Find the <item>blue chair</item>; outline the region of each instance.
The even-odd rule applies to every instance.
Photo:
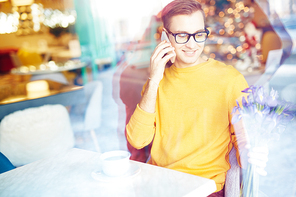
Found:
[[[14,167],[13,165],[7,158],[7,157],[0,152],[0,174],[10,170],[15,169],[15,165]]]

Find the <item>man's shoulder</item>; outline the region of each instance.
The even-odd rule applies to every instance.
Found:
[[[225,64],[224,62],[213,59],[209,59],[210,62],[215,69],[219,70],[219,72],[225,72],[225,74],[232,75],[241,75],[241,73],[235,68],[231,65]]]
[[[229,65],[221,61],[209,58],[211,59],[207,60],[212,64],[216,66],[219,66],[221,68],[233,69],[235,68],[231,65]]]

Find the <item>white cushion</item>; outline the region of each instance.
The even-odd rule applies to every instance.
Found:
[[[24,165],[37,160],[54,155],[62,151],[66,151],[74,146],[74,138],[67,109],[61,105],[45,105],[40,107],[30,108],[12,113],[4,117],[0,125],[0,151],[7,156],[8,159],[16,166]]]

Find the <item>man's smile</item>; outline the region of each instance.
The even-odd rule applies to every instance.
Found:
[[[197,50],[182,50],[185,54],[187,56],[194,56]]]

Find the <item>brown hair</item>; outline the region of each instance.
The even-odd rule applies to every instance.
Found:
[[[197,11],[201,11],[205,22],[205,16],[204,12],[200,3],[195,0],[175,0],[173,1],[164,7],[161,13],[161,17],[163,24],[164,28],[169,29],[170,20],[173,16],[180,15],[190,15],[195,12]]]

